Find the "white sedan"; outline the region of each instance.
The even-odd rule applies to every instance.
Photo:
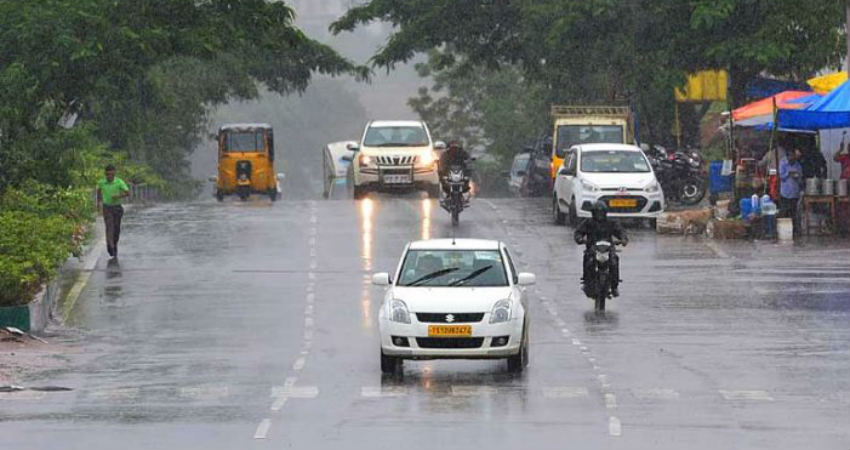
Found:
[[[387,286],[384,302],[379,311],[381,369],[383,373],[399,373],[404,359],[507,359],[509,372],[521,372],[528,363],[529,341],[528,302],[524,287],[535,284],[535,275],[528,273],[517,273],[506,245],[498,241],[469,239],[438,239],[408,243],[395,274],[379,273],[373,275],[373,284]]]

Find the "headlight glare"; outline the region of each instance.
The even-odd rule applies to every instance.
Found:
[[[419,165],[424,166],[430,166],[434,163],[436,159],[434,153],[430,151],[428,151],[421,155],[418,159],[418,161]]]
[[[390,320],[394,322],[409,324],[411,323],[410,316],[408,309],[405,303],[402,300],[394,299],[390,303]]]
[[[490,324],[506,322],[511,319],[511,301],[508,299],[504,299],[496,302],[493,307],[490,318]]]
[[[373,161],[372,157],[369,156],[361,153],[358,158],[359,158],[359,164],[362,166],[367,166],[372,165]]]

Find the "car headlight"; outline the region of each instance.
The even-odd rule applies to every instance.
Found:
[[[589,192],[595,192],[599,191],[599,187],[591,183],[586,181],[582,181],[582,187],[584,191]]]
[[[411,323],[410,316],[408,309],[405,303],[402,300],[394,299],[389,303],[390,311],[390,320],[394,322],[409,324]]]
[[[511,319],[511,301],[508,299],[504,299],[496,302],[493,307],[490,318],[490,324],[506,322]]]
[[[359,164],[362,166],[368,166],[373,164],[373,158],[367,155],[361,153],[358,158],[359,158]]]
[[[417,162],[422,166],[429,166],[433,165],[436,160],[435,154],[431,151],[427,151],[419,157]]]
[[[654,193],[659,192],[660,188],[659,184],[657,182],[653,182],[653,183],[646,187],[645,190],[648,193]]]

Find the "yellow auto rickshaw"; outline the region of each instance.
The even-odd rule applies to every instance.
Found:
[[[275,173],[274,163],[275,159],[273,133],[272,127],[268,124],[226,124],[220,127],[217,137],[218,147],[218,176],[213,178],[216,184],[215,195],[218,201],[222,201],[226,195],[238,195],[241,200],[246,201],[252,193],[268,195],[273,202],[278,198],[280,191],[278,182],[284,175]]]

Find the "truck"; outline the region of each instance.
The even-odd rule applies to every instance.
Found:
[[[627,106],[594,106],[552,105],[551,110],[551,115],[554,121],[552,153],[551,176],[554,181],[566,153],[572,146],[580,144],[601,143],[634,144],[634,127],[631,109]]]

